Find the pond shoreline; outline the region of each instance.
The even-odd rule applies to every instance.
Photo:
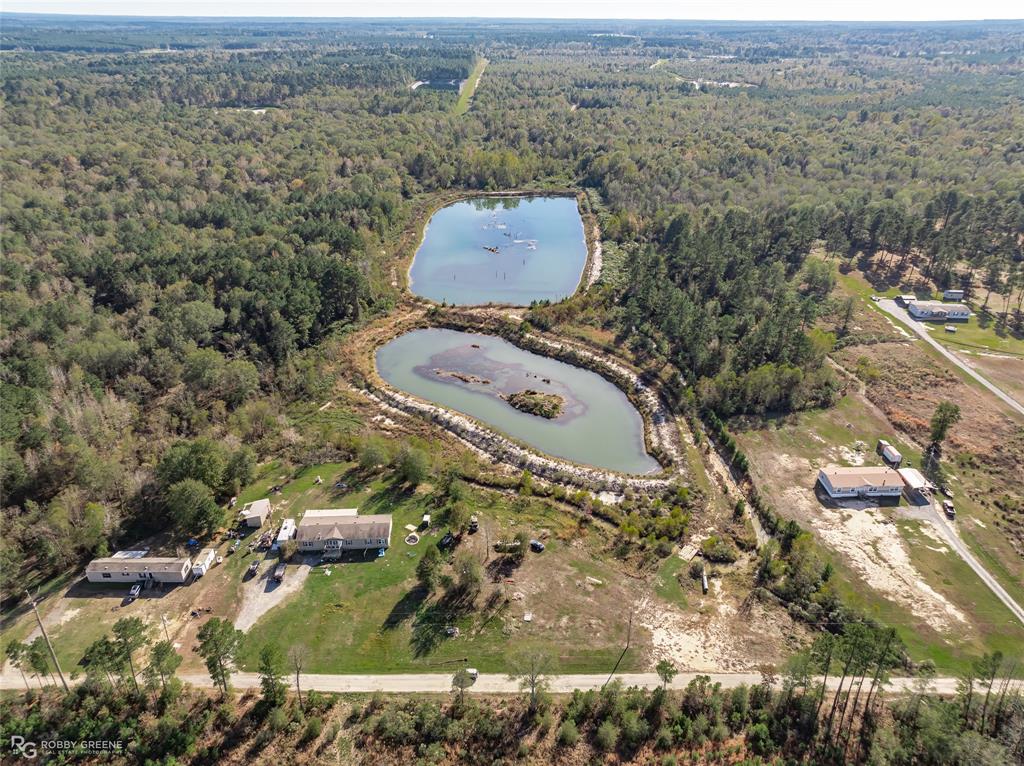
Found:
[[[410,285],[412,280],[411,273],[416,257],[425,242],[430,222],[438,212],[457,203],[479,199],[523,198],[534,197],[574,198],[583,228],[583,238],[587,253],[577,284],[566,300],[591,287],[600,275],[601,267],[601,231],[596,217],[584,203],[586,196],[582,190],[563,187],[554,189],[532,188],[498,191],[461,191],[456,194],[446,195],[428,205],[423,214],[421,223],[417,222],[413,229],[419,228],[419,235],[407,252],[398,254],[399,263],[403,265],[404,282],[398,287],[412,299],[430,306],[442,306],[429,298],[412,292]],[[488,303],[462,306],[461,308],[503,307],[514,308],[526,308],[527,304],[490,302]]]
[[[360,394],[386,410],[418,417],[440,426],[478,453],[513,468],[527,470],[539,477],[558,484],[601,492],[621,493],[628,489],[657,494],[686,481],[685,459],[677,421],[663,401],[657,388],[623,363],[577,344],[532,333],[521,334],[511,318],[496,313],[494,309],[442,309],[434,304],[429,310],[414,304],[406,317],[392,324],[360,354],[364,384],[355,388]],[[524,350],[561,361],[598,374],[624,392],[641,416],[646,451],[663,467],[661,472],[648,475],[633,475],[576,463],[549,455],[509,437],[469,416],[397,390],[382,378],[376,368],[375,356],[378,349],[391,340],[412,330],[429,328],[450,329],[499,337]]]

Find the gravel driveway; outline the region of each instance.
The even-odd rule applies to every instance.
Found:
[[[251,627],[269,610],[283,602],[285,598],[301,589],[316,559],[306,559],[297,564],[289,563],[283,582],[277,583],[270,576],[278,562],[277,558],[268,558],[261,565],[261,570],[258,576],[244,582],[242,590],[242,603],[234,623],[236,628],[245,632]]]

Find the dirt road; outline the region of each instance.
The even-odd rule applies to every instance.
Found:
[[[924,324],[913,319],[908,312],[896,304],[894,300],[884,298],[876,302],[881,309],[895,318],[928,343],[947,359],[990,391],[1019,414],[1024,415],[1024,406],[1015,399],[984,377],[959,357],[933,338]]]
[[[452,673],[426,674],[332,675],[305,674],[301,677],[302,689],[338,693],[358,693],[379,692],[400,694],[417,693],[449,693],[452,688]],[[761,675],[757,673],[679,673],[669,686],[673,689],[682,689],[698,675],[709,675],[712,683],[720,683],[723,688],[734,688],[744,684],[749,686],[761,683]],[[575,689],[583,690],[599,688],[609,680],[607,674],[554,675],[548,679],[550,691],[557,693],[568,693]],[[513,680],[502,674],[481,674],[469,692],[485,694],[515,694],[521,691],[518,680]],[[626,686],[634,686],[651,689],[662,685],[657,673],[633,673],[614,676]],[[258,673],[238,673],[231,675],[231,686],[236,689],[259,689],[260,683]],[[927,686],[932,693],[951,695],[956,693],[958,680],[954,678],[933,678]],[[891,695],[912,691],[921,680],[904,676],[890,679],[887,690]],[[0,689],[23,689],[25,684],[18,672],[8,667],[0,677]],[[178,674],[180,679],[198,688],[212,688],[213,683],[207,674]],[[830,677],[829,687],[835,689],[839,680]]]

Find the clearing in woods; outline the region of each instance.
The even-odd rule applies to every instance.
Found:
[[[487,59],[481,58],[477,63],[467,79],[465,85],[460,93],[456,102],[453,108],[453,114],[457,116],[461,115],[467,112],[470,106],[472,98],[481,80],[484,70],[488,63]]]

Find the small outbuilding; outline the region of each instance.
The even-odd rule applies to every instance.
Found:
[[[201,550],[192,563],[192,571],[194,576],[198,577],[203,575],[213,567],[216,559],[216,550],[211,548],[206,548]]]
[[[239,521],[250,527],[260,528],[269,517],[272,511],[269,499],[265,498],[244,504],[239,514]]]
[[[296,536],[296,523],[294,518],[285,518],[283,522],[271,550],[276,550],[285,542],[292,539]]]
[[[966,292],[962,289],[948,289],[943,291],[943,300],[948,301],[953,301],[958,302],[963,300]]]
[[[924,477],[919,470],[909,467],[900,468],[897,472],[904,484],[905,492],[909,500],[922,499],[928,500],[928,494],[932,488],[932,484]]]

